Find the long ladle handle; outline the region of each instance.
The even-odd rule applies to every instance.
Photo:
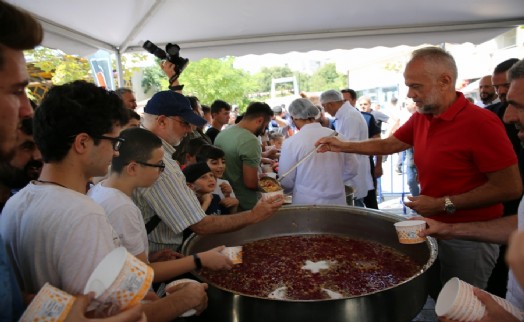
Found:
[[[309,152],[301,159],[287,171],[278,178],[277,181],[279,182],[293,171],[302,163],[316,153],[323,145],[324,144],[321,144]],[[328,137],[332,137],[338,135],[338,134],[335,130],[333,133],[328,136]]]

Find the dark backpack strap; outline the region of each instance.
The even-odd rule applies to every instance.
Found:
[[[158,225],[161,221],[161,220],[159,216],[155,214],[149,221],[145,226],[147,234],[150,234]]]

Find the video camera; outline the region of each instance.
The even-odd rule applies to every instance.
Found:
[[[167,43],[165,51],[160,48],[150,41],[148,40],[143,43],[143,48],[160,59],[163,60],[167,60],[175,65],[175,69],[176,75],[175,80],[179,76],[188,64],[190,60],[179,55],[180,47],[176,44]]]

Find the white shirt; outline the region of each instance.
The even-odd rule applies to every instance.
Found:
[[[105,181],[102,181],[89,190],[88,194],[95,202],[103,207],[111,224],[118,235],[123,246],[133,255],[137,255],[143,253],[148,254],[148,240],[143,217],[139,209],[133,202],[129,196],[117,189],[103,186]]]
[[[344,182],[356,176],[359,166],[358,160],[354,154],[325,152],[327,153],[316,153],[300,165],[280,182],[287,191],[291,190],[293,194],[293,204],[333,204],[346,205],[346,200]],[[333,130],[323,127],[318,123],[311,123],[304,126],[294,135],[286,139],[283,144],[279,161],[279,175],[283,174],[311,151],[315,148],[314,143],[321,138],[332,134]]]
[[[510,268],[508,279],[506,299],[522,311],[524,311],[524,292],[522,288],[519,284]],[[524,196],[519,205],[518,212],[518,230],[524,229]]]
[[[335,130],[349,141],[360,141],[367,140],[369,135],[367,123],[361,113],[347,102],[345,102],[335,114]],[[370,170],[370,165],[369,156],[365,155],[356,155],[359,163],[358,171],[358,175],[349,180],[345,183],[355,188],[355,198],[360,199],[366,197],[369,191],[374,189],[373,181]]]
[[[36,294],[46,282],[70,294],[81,294],[89,277],[101,260],[112,250],[120,245],[117,234],[112,228],[103,209],[87,196],[67,188],[49,184],[37,185],[31,183],[8,200],[0,218],[0,228],[6,248],[13,262],[17,275],[21,280],[21,286],[24,291]]]

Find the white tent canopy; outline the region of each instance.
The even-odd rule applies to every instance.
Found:
[[[293,0],[229,0],[225,1],[205,0],[67,0],[6,0],[33,13],[43,24],[45,31],[44,46],[61,49],[70,54],[88,55],[99,49],[111,50],[118,54],[141,49],[143,42],[148,39],[162,48],[169,42],[179,44],[182,49],[181,55],[192,60],[208,57],[238,56],[248,54],[283,53],[299,51],[363,48],[379,46],[418,45],[423,43],[464,42],[479,43],[490,39],[517,25],[524,24],[524,0],[442,0],[438,1],[422,0],[337,0],[315,1]]]

